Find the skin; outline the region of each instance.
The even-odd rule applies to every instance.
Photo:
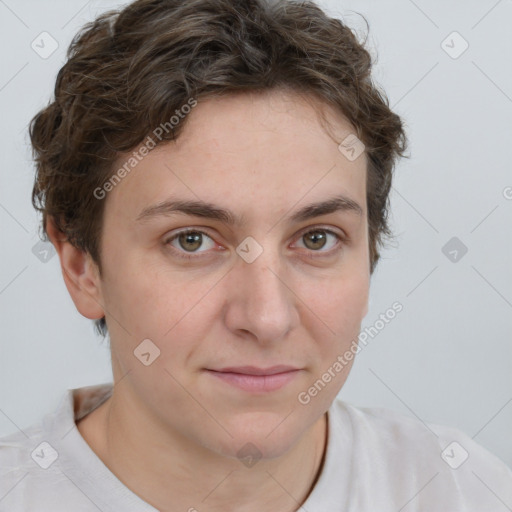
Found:
[[[291,92],[273,91],[262,94],[244,94],[200,101],[188,116],[179,140],[155,148],[102,200],[106,200],[101,244],[102,274],[89,256],[66,242],[50,221],[47,229],[60,257],[64,279],[79,313],[92,320],[106,316],[111,342],[114,388],[113,396],[77,424],[80,433],[105,464],[131,490],[160,511],[296,511],[306,499],[320,471],[326,445],[326,412],[347,378],[350,363],[305,406],[298,401],[299,392],[307,391],[351,344],[360,332],[361,322],[368,310],[369,262],[366,196],[366,153],[351,162],[338,150],[338,144],[355,129],[340,115],[325,106],[330,131],[321,124],[318,112],[322,105]],[[292,380],[278,391],[251,394],[226,383],[204,369],[246,365],[266,367],[283,363],[299,368]],[[243,216],[244,224],[230,226],[221,221],[174,213],[136,222],[142,209],[171,197],[207,201]],[[343,210],[300,222],[288,222],[287,217],[304,205],[324,201],[339,193],[349,197],[361,205],[362,215]],[[264,250],[252,263],[245,262],[235,250],[247,236],[253,237]],[[147,367],[133,353],[143,339],[151,339],[161,354]],[[250,468],[242,464],[236,453],[249,442],[256,446],[262,458]],[[169,238],[185,227],[203,232],[202,245]],[[345,242],[327,234],[325,245],[312,243],[309,233],[326,228],[349,238]],[[181,259],[178,254],[193,255],[196,259]],[[121,167],[127,155],[117,161]]]

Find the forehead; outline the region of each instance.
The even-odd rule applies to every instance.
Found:
[[[270,216],[299,205],[342,195],[359,203],[365,214],[366,153],[351,162],[338,148],[341,141],[356,131],[343,117],[327,107],[322,108],[328,125],[322,124],[317,101],[294,94],[275,91],[263,94],[241,94],[200,101],[188,115],[177,141],[159,145],[140,160],[108,196],[107,209],[129,212],[131,220],[135,220],[144,209],[170,197],[203,201],[225,206],[243,215],[248,209],[257,211],[275,204],[276,210],[265,212]],[[119,167],[126,163],[130,155],[123,155],[115,164]]]

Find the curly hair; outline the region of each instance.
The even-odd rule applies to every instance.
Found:
[[[407,140],[400,117],[390,110],[388,98],[374,83],[371,76],[372,58],[352,30],[338,19],[330,17],[312,1],[276,0],[138,0],[119,10],[108,11],[82,27],[69,45],[66,62],[57,75],[53,100],[32,118],[29,129],[36,171],[31,203],[42,215],[42,238],[48,240],[46,227],[48,216],[71,244],[89,253],[101,272],[100,242],[105,201],[99,200],[94,192],[111,176],[113,164],[120,155],[137,147],[158,126],[168,121],[178,109],[192,98],[196,100],[242,92],[286,88],[316,99],[345,116],[355,128],[367,154],[367,199],[370,269],[372,274],[380,257],[379,248],[391,234],[388,224],[389,196],[395,162],[399,156],[404,156]],[[161,134],[159,143],[174,140],[186,124],[186,118]],[[94,322],[99,334],[107,335],[105,317]]]

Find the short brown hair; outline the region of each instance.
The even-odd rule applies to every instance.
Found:
[[[329,17],[312,1],[276,0],[138,0],[117,11],[109,11],[82,27],[69,46],[67,60],[57,75],[53,101],[32,118],[29,131],[37,168],[31,203],[42,213],[43,238],[47,239],[46,225],[49,215],[58,228],[74,246],[88,252],[101,270],[100,244],[104,203],[93,192],[111,176],[113,163],[122,153],[133,150],[158,126],[168,121],[186,101],[248,91],[262,91],[283,87],[319,99],[343,114],[357,130],[356,136],[364,143],[368,160],[367,187],[370,269],[372,274],[379,257],[379,247],[391,233],[387,222],[392,174],[397,156],[404,156],[407,140],[400,118],[390,110],[387,97],[371,79],[372,57],[350,28],[337,19]],[[186,118],[161,136],[161,142],[176,139],[185,124]],[[105,318],[96,321],[97,331],[105,336],[107,332]]]

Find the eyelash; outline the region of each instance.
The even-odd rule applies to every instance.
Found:
[[[337,243],[330,251],[321,251],[307,250],[310,254],[306,257],[315,257],[317,253],[321,256],[330,256],[341,249],[340,245],[343,245],[349,241],[348,237],[327,228],[320,227],[316,227],[300,233],[299,239],[312,232],[320,231],[332,235],[337,238]],[[165,240],[163,245],[170,247],[171,251],[178,257],[187,260],[197,259],[203,257],[195,253],[187,253],[181,250],[176,249],[170,244],[181,235],[192,233],[206,235],[208,238],[213,239],[208,233],[199,229],[188,228],[186,229],[174,234],[172,237]]]

